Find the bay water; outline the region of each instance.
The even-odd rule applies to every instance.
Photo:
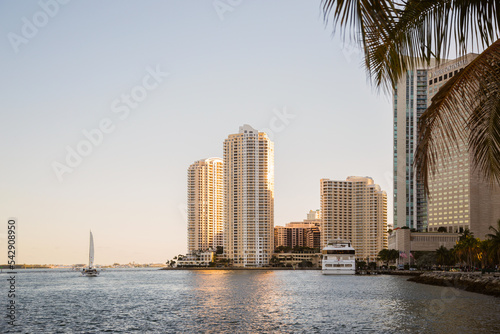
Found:
[[[99,277],[83,277],[77,272],[66,270],[20,270],[16,276],[16,326],[8,325],[4,314],[0,325],[1,333],[261,333],[480,333],[498,333],[500,321],[500,299],[447,287],[438,287],[409,282],[405,276],[372,275],[368,276],[327,276],[313,270],[274,271],[270,270],[204,271],[169,271],[153,269],[111,269],[103,271]],[[8,287],[6,281],[7,275],[3,273],[0,293],[6,297]]]

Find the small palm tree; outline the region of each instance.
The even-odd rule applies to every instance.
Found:
[[[436,251],[436,256],[437,264],[441,265],[445,265],[448,264],[449,260],[449,251],[446,247],[442,246],[440,246]]]
[[[490,240],[491,249],[493,254],[497,256],[496,257],[497,263],[500,263],[500,218],[497,222],[497,229],[492,226],[489,227],[490,231],[494,232],[486,235]]]
[[[390,249],[389,252],[389,261],[391,262],[395,262],[399,257],[399,251],[395,249]]]
[[[477,238],[473,237],[472,232],[466,235],[462,235],[454,248],[457,259],[463,262],[467,265],[471,267],[475,266],[478,260],[480,260],[480,255],[481,251],[480,246],[481,241]]]
[[[378,259],[379,261],[386,262],[387,267],[388,266],[389,258],[389,250],[387,249],[382,249],[378,254]]]
[[[459,241],[465,240],[470,237],[474,238],[474,234],[467,228],[461,233],[460,239],[459,237]]]
[[[491,254],[493,253],[492,251],[491,240],[483,240],[479,242],[478,247],[478,257],[481,262],[481,266],[482,268],[486,268],[492,259]]]

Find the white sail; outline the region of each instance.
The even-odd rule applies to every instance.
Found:
[[[93,267],[94,259],[94,245],[92,232],[90,230],[90,240],[89,257],[89,268],[91,268]]]

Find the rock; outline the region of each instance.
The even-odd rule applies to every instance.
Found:
[[[440,272],[439,272],[429,272],[422,275],[409,278],[408,281],[432,285],[453,287],[465,290],[466,291],[475,292],[500,297],[500,276],[492,275],[482,275],[471,273]]]

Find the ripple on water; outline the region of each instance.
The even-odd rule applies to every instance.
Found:
[[[98,278],[81,277],[78,273],[54,270],[41,272],[21,271],[18,275],[18,312],[19,326],[7,328],[10,332],[29,333],[78,333],[101,332],[130,333],[175,333],[179,332],[228,333],[240,332],[321,333],[367,332],[394,333],[448,333],[451,327],[457,332],[492,332],[500,319],[500,304],[496,298],[462,291],[407,282],[405,277],[387,276],[323,276],[317,271],[209,271],[107,270]]]

